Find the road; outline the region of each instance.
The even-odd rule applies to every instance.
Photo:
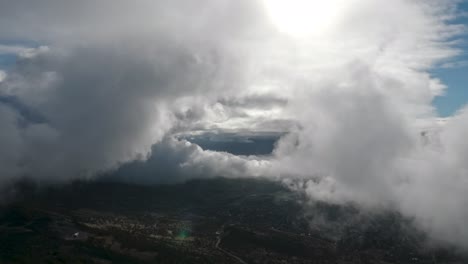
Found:
[[[217,237],[217,241],[215,245],[216,248],[222,252],[237,260],[238,261],[243,264],[248,264],[248,263],[239,257],[224,249],[220,247],[220,244],[222,240],[224,232],[224,226],[225,226],[224,224],[221,228],[221,230],[218,235]]]

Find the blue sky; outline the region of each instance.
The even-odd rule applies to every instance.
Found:
[[[41,46],[37,43],[32,41],[21,40],[3,39],[0,38],[0,46],[15,46],[26,47],[35,48],[39,46]],[[16,54],[12,53],[2,53],[1,48],[0,51],[0,70],[7,70],[16,62],[17,56]]]
[[[461,66],[450,68],[442,68],[434,69],[431,73],[443,81],[448,87],[444,96],[437,97],[433,102],[434,105],[441,116],[450,116],[463,106],[468,103],[468,34],[465,34],[461,40],[459,47],[462,51],[462,54],[455,61],[461,62]],[[458,19],[453,23],[468,25],[468,6],[468,1],[464,1],[459,6],[461,12],[467,13],[466,15]]]

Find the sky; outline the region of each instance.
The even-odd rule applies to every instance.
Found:
[[[466,85],[468,82],[468,37],[466,34],[459,39],[460,43],[458,46],[461,50],[461,54],[457,58],[458,65],[447,65],[447,67],[439,67],[433,70],[432,73],[436,77],[441,79],[443,83],[447,85],[448,87],[444,96],[436,97],[434,101],[434,105],[437,109],[439,114],[443,117],[446,117],[452,115],[461,108],[468,102],[468,90]],[[454,20],[454,23],[458,23],[468,25],[468,16],[462,14],[460,17]],[[465,1],[459,4],[459,8],[461,12],[468,12],[468,3]]]
[[[443,95],[434,98],[433,104],[436,108],[438,113],[441,117],[448,117],[454,114],[468,103],[468,89],[465,87],[468,82],[468,34],[457,36],[458,45],[456,45],[460,50],[461,53],[450,63],[442,64],[431,70],[431,74],[435,77],[440,79],[448,88]],[[33,39],[4,39],[0,38],[0,70],[5,71],[14,65],[18,56],[17,50],[8,50],[4,47],[11,46],[15,46],[25,48],[36,48],[42,44]],[[457,5],[460,13],[457,17],[452,20],[451,23],[468,25],[468,2],[462,1]]]
[[[97,179],[104,176],[119,180],[146,184],[179,182],[194,178],[227,177],[260,177],[282,182],[290,188],[307,196],[310,200],[339,204],[352,203],[366,210],[395,210],[408,218],[433,241],[468,250],[468,230],[464,227],[468,216],[468,144],[465,139],[468,132],[468,109],[464,105],[468,99],[464,85],[466,66],[466,3],[449,0],[229,0],[105,0],[64,1],[60,0],[0,0],[0,188],[9,189],[16,181],[26,178],[42,184],[65,184],[77,179]]]

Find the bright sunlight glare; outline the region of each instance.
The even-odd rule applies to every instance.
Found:
[[[336,22],[341,11],[342,11],[345,0],[263,0],[270,18],[280,32],[295,36],[300,36],[319,35],[324,33]]]

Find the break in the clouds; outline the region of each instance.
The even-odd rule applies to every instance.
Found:
[[[18,54],[14,63],[0,74],[0,182],[3,186],[25,177],[45,182],[94,177],[103,174],[134,181],[161,182],[206,176],[251,177],[263,176],[278,179],[296,179],[299,188],[313,198],[337,203],[353,202],[369,208],[389,206],[412,218],[435,239],[468,249],[468,231],[463,227],[468,215],[468,166],[468,146],[464,140],[468,127],[468,111],[462,110],[441,124],[430,102],[447,88],[428,73],[430,69],[448,64],[460,52],[453,46],[458,35],[464,33],[464,27],[450,23],[458,13],[456,1],[378,0],[314,1],[248,0],[235,1],[153,0],[122,1],[1,0],[0,5],[0,39],[16,40],[20,43],[40,43],[34,48],[11,42],[0,45],[0,53]],[[281,135],[271,156],[236,156],[228,153],[205,150],[181,139],[210,134]]]

